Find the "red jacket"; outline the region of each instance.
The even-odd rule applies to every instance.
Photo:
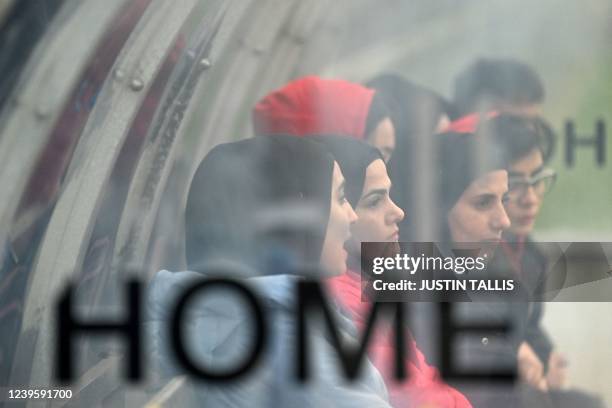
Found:
[[[389,335],[390,326],[382,324],[376,328],[372,342],[369,347],[369,356],[371,361],[379,370],[386,383],[391,404],[397,408],[411,407],[472,408],[471,404],[463,394],[443,382],[436,368],[427,364],[424,355],[418,348],[412,336],[408,333],[409,343],[408,358],[405,364],[408,376],[407,380],[403,382],[397,382],[393,377],[392,363],[394,354],[393,341],[393,336]],[[333,296],[351,315],[358,329],[364,328],[370,303],[361,301],[362,290],[360,276],[356,273],[348,270],[345,274],[328,280],[328,287]]]

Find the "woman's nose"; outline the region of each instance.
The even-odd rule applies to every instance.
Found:
[[[358,220],[358,216],[350,203],[346,203],[348,204],[347,211],[348,218],[349,222],[349,224],[353,224],[354,223]]]
[[[538,195],[537,195],[533,186],[529,186],[525,191],[523,195],[520,198],[520,204],[521,204],[525,206],[533,205],[538,203],[539,199]]]
[[[404,219],[405,215],[404,211],[393,201],[390,198],[391,209],[390,207],[389,215],[387,219],[389,224],[398,223],[402,221]]]
[[[503,205],[499,205],[496,211],[493,221],[493,228],[497,230],[504,230],[510,227],[511,222],[507,214]]]

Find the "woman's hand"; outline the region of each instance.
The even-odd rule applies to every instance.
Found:
[[[564,355],[556,351],[552,351],[549,357],[548,367],[548,371],[546,375],[546,380],[549,388],[554,389],[559,389],[565,387],[567,382],[567,370],[568,362]]]
[[[535,388],[544,391],[548,390],[547,380],[544,374],[544,368],[542,363],[532,348],[526,342],[522,342],[518,350],[518,354],[517,355],[519,376],[521,380]]]

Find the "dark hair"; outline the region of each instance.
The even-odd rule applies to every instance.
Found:
[[[382,120],[390,116],[389,108],[382,97],[378,92],[375,92],[372,99],[368,113],[365,126],[363,138],[367,140],[370,134],[379,124]]]
[[[256,267],[266,252],[278,248],[287,249],[300,258],[295,261],[318,263],[326,231],[329,215],[334,157],[316,142],[301,138],[282,136],[265,136],[218,145],[211,150],[199,165],[190,186],[185,213],[186,259],[190,270],[202,272],[211,260],[224,259],[240,260],[246,264]]]
[[[434,136],[437,145],[438,161],[437,171],[438,179],[436,185],[438,189],[438,218],[443,220],[439,236],[445,239],[450,239],[446,218],[449,212],[472,182],[490,171],[507,169],[515,162],[524,157],[535,149],[543,150],[536,126],[536,120],[514,115],[503,114],[481,122],[474,133],[459,133],[449,132]]]
[[[383,97],[389,109],[391,119],[395,128],[396,140],[395,151],[387,165],[389,176],[392,182],[391,196],[395,203],[408,214],[399,224],[400,236],[403,241],[409,241],[413,240],[415,218],[413,215],[416,210],[418,197],[414,196],[416,176],[412,176],[414,163],[411,159],[418,153],[415,141],[432,137],[441,116],[445,114],[451,117],[453,110],[452,105],[436,92],[407,80],[398,74],[390,73],[383,73],[367,81],[365,85],[376,90],[377,94]]]
[[[427,133],[433,132],[440,116],[445,114],[451,117],[454,113],[454,109],[451,103],[435,92],[427,88],[410,81],[397,74],[385,73],[377,76],[366,82],[366,86],[375,89],[377,95],[382,98],[387,107],[395,128],[398,139],[410,139],[423,132],[423,128],[427,127]]]
[[[437,240],[441,242],[452,242],[447,220],[448,214],[458,201],[464,192],[473,182],[487,173],[494,171],[507,169],[509,164],[507,152],[499,141],[501,137],[496,125],[481,126],[475,133],[464,133],[448,132],[434,135],[435,157],[437,164],[435,178],[433,186],[436,190],[437,204],[433,210],[436,218],[439,222],[437,231],[435,231]]]
[[[362,194],[366,176],[367,169],[371,163],[377,160],[384,160],[379,150],[364,142],[350,137],[333,135],[319,135],[308,138],[317,142],[324,146],[326,150],[330,152],[338,164],[343,174],[345,181],[345,194],[352,207],[356,207]]]
[[[455,78],[453,100],[459,116],[471,113],[478,109],[481,103],[490,104],[491,109],[495,109],[497,103],[502,102],[513,104],[531,104],[544,102],[545,92],[541,78],[529,65],[514,59],[494,59],[480,58],[470,65]]]
[[[538,149],[542,155],[544,162],[550,157],[551,150],[549,129],[543,120],[536,118],[528,118],[515,115],[503,114],[486,121],[480,126],[478,132],[494,133],[496,137],[495,140],[499,143],[509,165],[524,157],[535,149]]]

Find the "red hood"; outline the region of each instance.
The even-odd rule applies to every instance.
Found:
[[[458,119],[450,123],[441,133],[451,132],[460,133],[475,133],[482,118],[489,119],[493,118],[499,115],[499,112],[493,111],[482,115],[478,113],[469,114]]]
[[[293,81],[267,95],[258,102],[253,109],[252,116],[255,134],[259,135],[268,134],[283,134],[297,136],[330,134],[354,137],[360,139],[364,138],[367,117],[372,100],[375,91],[361,85],[342,80],[323,79],[315,76],[308,76]]]

